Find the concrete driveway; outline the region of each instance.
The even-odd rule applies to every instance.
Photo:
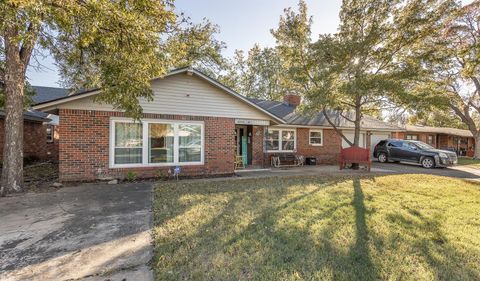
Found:
[[[151,209],[152,199],[152,183],[136,183],[134,184],[104,185],[94,184],[62,188],[55,192],[41,193],[32,193],[0,199],[0,280],[68,280],[72,279],[93,280],[153,280],[153,275],[147,264],[152,256],[152,249],[150,232],[152,221]]]
[[[480,180],[480,169],[467,166],[455,166],[446,168],[442,168],[426,169],[418,165],[413,164],[409,163],[380,163],[375,161],[372,165],[374,169],[378,169],[388,171],[395,173],[408,174],[425,174],[458,178],[463,179]]]
[[[445,168],[426,169],[418,165],[405,163],[380,163],[375,160],[372,164],[371,172],[377,174],[426,174],[450,177],[480,181],[480,169],[467,166],[457,166]],[[364,169],[356,170],[355,171],[350,169],[340,170],[337,165],[319,165],[317,166],[289,167],[285,168],[276,168],[261,170],[245,170],[237,172],[237,176],[243,178],[269,177],[274,176],[295,176],[336,175],[362,175],[367,173]]]

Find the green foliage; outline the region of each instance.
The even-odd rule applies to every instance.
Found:
[[[281,18],[278,28],[272,32],[277,41],[277,47],[285,69],[289,69],[285,85],[289,85],[301,93],[304,99],[303,111],[310,112],[323,111],[327,108],[333,109],[355,125],[355,144],[358,144],[362,116],[369,111],[374,112],[393,103],[402,103],[415,97],[408,86],[422,77],[421,54],[411,51],[413,47],[423,41],[436,27],[436,23],[442,19],[455,2],[442,0],[432,1],[415,0],[411,1],[371,0],[344,0],[340,14],[340,25],[338,33],[331,35],[320,35],[318,40],[311,40],[311,20],[308,16],[305,1],[300,1],[298,14],[289,8]],[[334,123],[329,123],[335,127]]]
[[[432,109],[434,110],[418,111],[414,114],[409,116],[408,120],[408,124],[429,126],[438,127],[445,127],[463,129],[468,129],[467,125],[451,110],[447,110],[443,111],[444,110]]]
[[[262,48],[256,44],[253,48],[248,51],[246,56],[243,51],[236,51],[229,70],[228,75],[235,78],[235,83],[234,88],[247,97],[269,100],[281,100],[287,90],[281,83],[285,71],[282,65],[276,50],[273,48]]]
[[[206,20],[200,24],[193,24],[187,21],[187,19],[183,19],[181,24],[178,25],[172,34],[166,41],[166,50],[177,50],[174,52],[170,51],[172,60],[172,67],[178,67],[193,66],[198,69],[205,72],[213,71],[217,71],[222,68],[225,63],[225,59],[222,57],[221,52],[225,47],[225,43],[215,39],[215,34],[219,33],[219,27]]]
[[[98,101],[108,103],[134,117],[140,117],[142,110],[138,102],[139,98],[151,99],[150,79],[166,74],[173,67],[207,61],[219,62],[219,52],[223,45],[211,38],[217,30],[211,23],[193,24],[181,15],[175,15],[173,1],[169,0],[101,1],[18,1],[8,0],[0,3],[0,39],[5,37],[5,27],[14,27],[15,34],[13,39],[23,42],[30,39],[37,43],[36,47],[46,49],[53,55],[60,70],[64,86],[73,89],[82,89],[101,88],[102,92],[97,98]]]
[[[135,181],[137,179],[137,175],[136,173],[132,171],[128,171],[126,175],[126,180],[130,182]]]
[[[470,4],[465,6],[455,6],[455,8],[444,21],[439,23],[438,27],[424,43],[416,47],[416,51],[424,53],[424,59],[422,63],[424,67],[425,79],[417,84],[415,89],[419,88],[437,102],[431,104],[441,111],[453,111],[463,123],[472,133],[476,137],[480,136],[480,98],[479,94],[480,90],[480,1],[474,1]]]

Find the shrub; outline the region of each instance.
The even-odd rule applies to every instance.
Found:
[[[126,175],[126,180],[129,181],[135,181],[137,179],[137,175],[136,173],[132,171],[128,171],[128,173]]]

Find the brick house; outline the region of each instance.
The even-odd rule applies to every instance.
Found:
[[[141,177],[163,176],[173,167],[181,166],[181,175],[193,176],[222,175],[233,175],[235,156],[241,156],[248,167],[264,167],[270,165],[270,155],[288,153],[318,158],[317,163],[335,163],[342,146],[347,145],[320,114],[311,118],[295,112],[301,98],[294,95],[286,95],[284,102],[263,101],[246,98],[199,71],[189,68],[173,70],[163,78],[153,79],[151,84],[154,95],[153,101],[139,100],[144,112],[141,121],[134,121],[112,106],[94,101],[94,97],[100,90],[86,91],[41,102],[35,105],[34,109],[59,116],[59,176],[62,181],[93,180],[106,177],[123,177],[131,170]],[[402,129],[367,116],[362,124],[361,146],[370,147],[379,140],[390,137],[392,133]],[[335,116],[332,111],[331,118],[348,137],[353,138],[353,125],[340,116]]]
[[[394,138],[411,140],[418,140],[426,143],[438,149],[441,149],[455,151],[459,155],[473,157],[474,153],[475,141],[471,132],[467,130],[453,128],[435,127],[412,125],[406,125],[403,132],[395,132],[393,135]]]
[[[45,148],[47,152],[46,159],[58,164],[59,156],[59,133],[58,131],[59,119],[58,115],[31,110],[29,111],[33,112],[38,115],[42,113],[44,117],[49,119],[49,122],[45,124],[46,137],[44,139],[46,140],[45,144]],[[49,101],[61,98],[68,96],[69,92],[67,89],[51,87],[37,86],[32,86],[32,89],[35,93],[32,97],[33,104],[43,103]]]
[[[52,149],[46,145],[47,141],[47,125],[51,120],[47,118],[47,114],[41,112],[29,111],[24,112],[24,122],[23,126],[24,134],[24,157],[27,161],[46,160],[50,160],[50,156]],[[4,135],[4,112],[0,110],[0,160],[3,160]]]

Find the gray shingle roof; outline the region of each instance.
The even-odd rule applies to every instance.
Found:
[[[24,115],[24,120],[27,120],[37,122],[50,122],[51,120],[52,119],[48,118],[48,114],[43,112],[32,110],[28,110],[24,112],[23,117]],[[5,112],[2,110],[0,110],[0,118],[4,118],[5,116]]]
[[[35,92],[35,94],[32,98],[33,100],[33,104],[41,103],[65,97],[69,95],[69,93],[68,89],[54,87],[32,86],[32,88]]]
[[[413,125],[406,125],[405,128],[407,132],[418,132],[429,133],[446,134],[464,137],[473,137],[473,134],[468,130],[452,128],[438,127],[423,126]]]
[[[251,101],[280,118],[281,118],[291,125],[310,126],[332,127],[326,119],[322,112],[312,115],[303,114],[295,111],[295,107],[279,101],[270,101],[255,99],[250,99]],[[393,124],[385,122],[369,116],[365,116],[362,120],[362,129],[384,130],[397,131],[403,131],[404,129]],[[328,115],[331,121],[339,128],[354,128],[354,124],[343,117],[338,112],[332,111],[328,111]],[[347,113],[347,117],[353,119],[353,112]]]

